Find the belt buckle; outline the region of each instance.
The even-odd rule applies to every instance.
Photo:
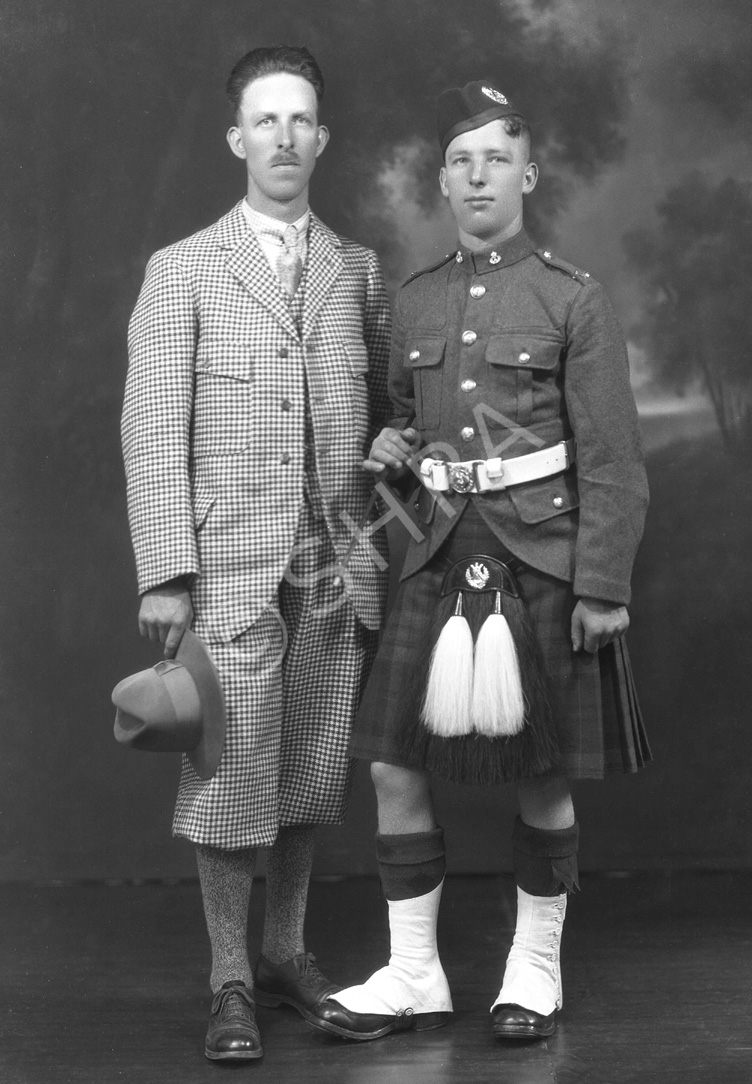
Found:
[[[470,468],[462,464],[449,464],[449,483],[452,489],[458,493],[466,493],[471,491],[475,483],[474,471]]]

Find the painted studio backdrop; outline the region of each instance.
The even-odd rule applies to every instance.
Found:
[[[655,760],[640,776],[577,788],[586,870],[746,867],[752,860],[750,803],[752,452],[752,197],[749,140],[752,43],[748,0],[508,0],[119,0],[0,0],[3,52],[0,133],[0,333],[1,623],[0,880],[181,877],[194,875],[192,848],[169,837],[178,758],[125,751],[113,740],[110,690],[120,678],[157,660],[137,634],[134,570],[127,528],[118,428],[126,361],[126,326],[151,252],[212,222],[244,194],[244,172],[225,144],[224,80],[235,59],[252,46],[282,42],[307,44],[327,78],[324,118],[333,136],[314,177],[311,205],[331,227],[377,249],[393,289],[411,272],[453,247],[453,229],[438,195],[433,103],[442,88],[486,76],[519,101],[532,123],[542,180],[528,205],[528,223],[537,241],[604,282],[626,330],[648,457],[653,504],[635,573],[630,644]],[[438,802],[456,872],[511,869],[506,843],[511,793],[441,786]],[[322,874],[373,873],[374,807],[366,772],[360,768],[347,824],[322,833],[316,869]]]

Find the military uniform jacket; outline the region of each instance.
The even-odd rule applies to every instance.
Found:
[[[181,575],[189,577],[199,632],[211,639],[230,640],[251,625],[274,595],[291,558],[304,488],[306,395],[310,406],[316,468],[327,526],[338,559],[342,559],[367,505],[369,489],[361,463],[371,437],[371,417],[380,419],[387,409],[386,380],[390,318],[388,301],[375,253],[335,234],[311,215],[300,327],[294,322],[289,302],[238,205],[214,225],[153,255],[129,328],[129,363],[122,426],[130,519],[140,593]],[[385,575],[376,568],[362,544],[349,557],[346,585],[358,617],[370,629],[380,624]]]
[[[574,437],[577,465],[560,475],[473,497],[442,493],[452,510],[446,515],[425,490],[418,501],[424,539],[410,543],[401,577],[407,577],[425,564],[451,530],[454,516],[468,499],[475,501],[484,518],[507,548],[532,567],[574,584],[575,594],[625,604],[629,601],[631,568],[643,528],[648,493],[623,335],[601,286],[587,275],[546,253],[536,252],[524,230],[493,251],[472,254],[466,249],[406,282],[398,296],[390,368],[390,392],[397,415],[392,423],[401,428],[413,414],[425,446],[421,453],[452,461],[517,457]]]

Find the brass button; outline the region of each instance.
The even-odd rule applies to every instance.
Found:
[[[477,339],[477,335],[473,330],[469,330],[462,333],[462,340],[463,344],[468,346],[473,345]]]
[[[280,459],[280,463],[284,465],[289,464],[291,460],[291,456],[289,452],[284,452]]]
[[[524,351],[519,354],[518,360],[520,364],[527,364],[531,359],[531,355],[526,351]]]
[[[282,411],[289,412],[292,408],[292,403],[286,399],[282,401],[281,406]]]
[[[557,509],[563,507],[564,501],[562,497],[558,496],[553,498],[553,504]]]
[[[409,354],[409,361],[415,361],[420,358],[420,351],[416,349],[417,350],[412,350]]]
[[[466,379],[461,382],[461,391],[468,393],[474,390],[477,386],[475,381],[471,379]]]
[[[478,284],[471,286],[470,292],[471,296],[477,299],[483,297],[486,291],[486,289],[483,285]]]
[[[468,426],[463,428],[460,433],[462,441],[468,442],[474,439],[476,434],[474,428]]]

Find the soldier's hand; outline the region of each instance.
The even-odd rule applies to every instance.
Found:
[[[575,652],[585,651],[589,653],[594,653],[626,632],[629,625],[629,617],[626,607],[605,601],[591,598],[581,598],[574,609],[571,622],[572,647]]]
[[[393,428],[385,428],[373,441],[368,458],[363,463],[364,469],[372,473],[383,475],[387,470],[391,472],[398,471],[405,467],[412,456],[417,451],[421,436],[415,428],[407,428],[401,431]]]
[[[164,658],[174,658],[184,632],[191,627],[193,619],[193,609],[190,594],[182,581],[174,581],[160,586],[144,593],[141,599],[139,614],[139,629],[142,636],[147,637],[153,642],[161,642],[164,646]]]

